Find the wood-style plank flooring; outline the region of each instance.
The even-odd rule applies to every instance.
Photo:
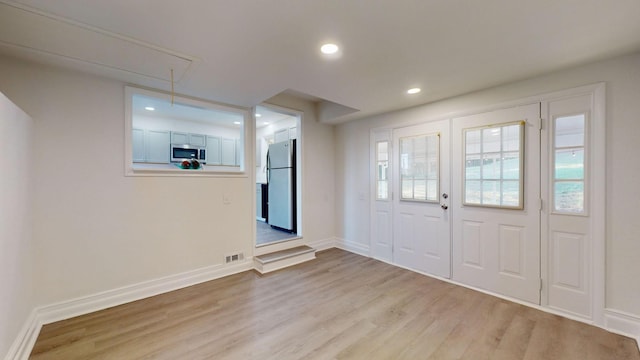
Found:
[[[336,249],[317,253],[316,260],[263,276],[251,271],[208,282],[180,290],[44,326],[33,349],[31,359],[355,359],[640,359],[640,354],[634,341],[600,329],[427,277],[371,259]]]

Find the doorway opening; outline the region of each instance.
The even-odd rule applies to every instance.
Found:
[[[297,239],[301,236],[301,206],[300,195],[301,177],[300,158],[301,140],[299,134],[301,119],[301,114],[294,111],[268,105],[256,106],[255,112],[256,128],[256,152],[255,156],[256,172],[256,247]]]

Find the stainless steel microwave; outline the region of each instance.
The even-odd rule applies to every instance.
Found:
[[[184,160],[190,160],[194,159],[199,161],[200,163],[205,164],[206,162],[206,149],[203,147],[179,144],[171,144],[171,162],[180,162]]]

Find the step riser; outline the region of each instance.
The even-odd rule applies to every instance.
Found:
[[[315,251],[311,251],[313,252],[308,252],[274,261],[266,263],[262,263],[258,261],[254,261],[254,267],[259,273],[264,274],[308,261],[315,259]]]

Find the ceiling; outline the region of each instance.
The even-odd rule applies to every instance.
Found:
[[[164,91],[171,89],[171,68],[176,93],[246,107],[255,106],[282,92],[298,94],[318,102],[328,116],[319,116],[321,122],[338,123],[393,110],[422,104],[597,60],[640,51],[640,0],[401,0],[375,1],[353,0],[197,0],[187,1],[141,0],[21,0],[14,2],[0,0],[0,52],[25,59],[77,69]],[[340,45],[339,55],[323,56],[318,49],[325,41]],[[405,90],[420,86],[421,93],[410,95]]]

